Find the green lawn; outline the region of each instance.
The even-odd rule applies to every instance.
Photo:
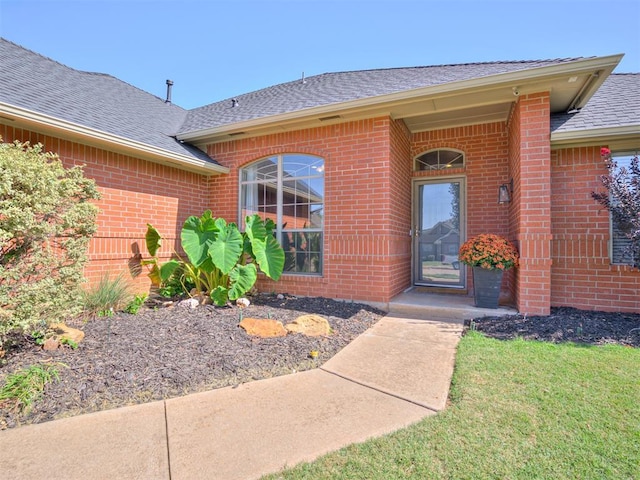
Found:
[[[559,345],[519,340],[505,342],[487,338],[472,331],[459,344],[451,394],[452,404],[443,412],[396,433],[344,449],[317,461],[268,478],[275,479],[491,479],[640,479],[640,349],[614,346],[591,347],[568,344]]]

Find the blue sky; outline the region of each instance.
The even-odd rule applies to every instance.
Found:
[[[0,36],[76,69],[107,73],[163,98],[166,90],[165,79],[173,79],[173,102],[185,108],[192,108],[297,78],[335,71],[504,60],[524,60],[604,55],[626,53],[616,72],[640,72],[640,0],[468,1],[356,0],[264,0],[260,1],[202,0],[157,1],[149,0],[76,0],[72,1],[0,0]]]

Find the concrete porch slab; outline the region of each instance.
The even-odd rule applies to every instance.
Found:
[[[251,479],[317,458],[321,455],[348,445],[391,432],[420,420],[433,412],[418,406],[361,386],[320,370],[314,370],[255,382],[167,401],[167,419],[172,480],[194,479]]]
[[[462,294],[454,294],[428,293],[417,289],[413,289],[396,296],[389,302],[387,310],[392,314],[405,315],[428,319],[457,319],[466,320],[486,316],[514,315],[518,313],[516,309],[505,306],[493,309],[475,307],[473,298]]]
[[[65,480],[70,479],[159,479],[170,479],[165,428],[165,409],[163,401],[110,410],[18,428],[0,432],[0,479],[29,480],[40,478]]]

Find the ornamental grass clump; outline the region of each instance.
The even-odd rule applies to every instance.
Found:
[[[518,266],[518,260],[519,256],[517,250],[514,245],[504,238],[498,235],[492,234],[481,234],[471,238],[462,245],[459,251],[459,260],[465,264],[476,267],[488,269],[493,269],[506,270]]]

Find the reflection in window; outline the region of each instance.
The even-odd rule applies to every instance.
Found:
[[[276,224],[276,235],[285,250],[285,272],[295,273],[322,274],[322,257],[324,214],[324,158],[299,154],[284,154],[262,159],[240,170],[240,224],[243,225],[245,216],[257,213],[263,218],[271,218]]]
[[[628,236],[623,225],[619,225],[610,213],[611,239],[611,260],[613,264],[634,265],[638,260],[634,260],[631,249],[631,240]],[[621,152],[613,154],[612,158],[616,163],[619,168],[625,168],[628,172],[632,159],[636,154],[634,153]]]
[[[442,150],[434,150],[423,154],[416,158],[415,163],[415,170],[419,171],[424,170],[444,170],[444,169],[457,167],[459,168],[464,166],[464,154],[460,151],[440,149]]]

